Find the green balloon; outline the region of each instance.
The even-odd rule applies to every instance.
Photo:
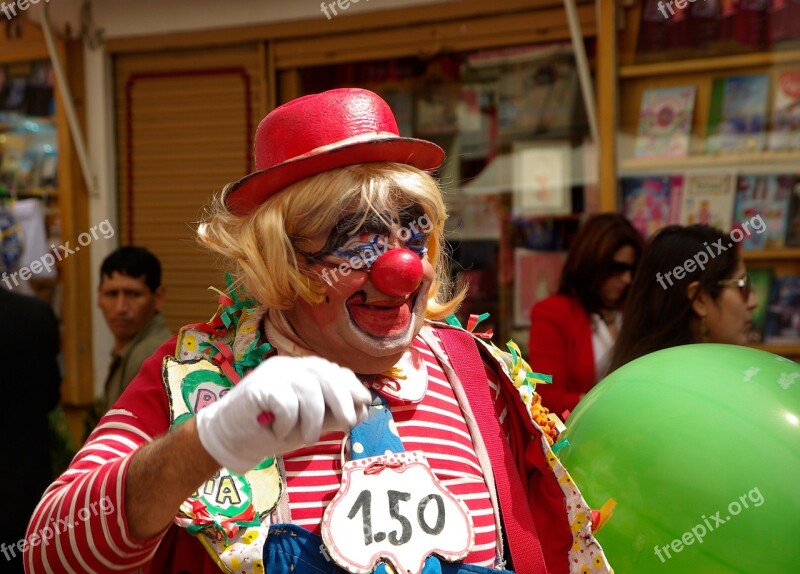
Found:
[[[715,574],[719,573],[780,574],[800,571],[800,364],[769,353],[737,345],[697,344],[666,349],[641,358],[612,373],[583,398],[569,418],[564,436],[569,442],[558,454],[590,505],[598,509],[610,498],[618,503],[610,519],[597,535],[616,574]]]

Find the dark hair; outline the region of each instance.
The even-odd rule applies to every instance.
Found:
[[[114,251],[105,258],[101,266],[101,277],[110,277],[116,272],[134,278],[143,278],[151,292],[155,292],[161,285],[161,266],[157,257],[145,248],[133,246],[123,246]]]
[[[716,300],[723,289],[716,282],[732,277],[741,257],[734,247],[712,256],[713,244],[729,240],[728,236],[719,230],[705,225],[694,224],[689,226],[671,225],[657,233],[646,247],[631,286],[622,327],[614,349],[610,372],[639,357],[662,349],[695,342],[692,331],[692,319],[694,315],[687,289],[692,282],[699,281],[700,288],[694,293],[695,298],[703,290]],[[673,269],[683,267],[686,275],[681,279],[675,278]],[[694,261],[694,270],[690,272],[683,265],[688,261]],[[704,270],[698,265],[701,254],[705,255]]]
[[[603,307],[600,295],[602,284],[614,273],[610,265],[616,252],[626,246],[630,246],[635,250],[636,261],[640,258],[643,247],[643,239],[639,233],[623,215],[612,213],[591,216],[579,229],[570,246],[561,276],[559,293],[577,298],[588,313],[596,312]]]

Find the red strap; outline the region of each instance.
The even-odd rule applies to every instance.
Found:
[[[465,390],[494,470],[495,483],[502,511],[503,520],[515,571],[521,574],[547,574],[544,556],[525,492],[510,446],[503,433],[497,418],[477,344],[469,333],[455,329],[437,329],[440,339],[453,367]]]

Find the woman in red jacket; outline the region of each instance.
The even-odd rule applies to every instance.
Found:
[[[534,370],[553,375],[552,385],[539,386],[543,401],[551,411],[560,414],[573,409],[578,402],[606,373],[612,350],[621,326],[621,309],[643,247],[643,239],[629,221],[619,214],[608,213],[591,217],[579,230],[572,243],[563,269],[558,293],[535,304],[532,309],[529,343],[529,358]]]

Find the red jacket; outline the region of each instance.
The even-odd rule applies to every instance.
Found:
[[[553,380],[551,385],[539,385],[536,390],[542,395],[542,404],[560,416],[565,410],[573,410],[583,394],[587,393],[597,382],[592,339],[592,330],[590,318],[578,300],[561,294],[556,294],[535,304],[531,311],[531,323],[529,341],[529,362],[535,371],[551,375]]]

